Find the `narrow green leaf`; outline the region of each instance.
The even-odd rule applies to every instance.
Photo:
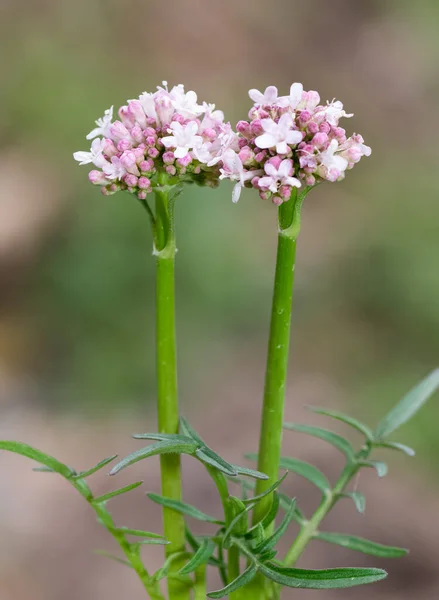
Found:
[[[121,558],[118,557],[106,551],[102,550],[94,550],[93,553],[110,559],[118,563],[128,567],[133,568],[130,562]]]
[[[280,469],[286,469],[303,477],[312,483],[326,495],[332,490],[328,480],[322,472],[311,464],[295,459],[287,457],[281,457],[279,464]],[[246,458],[257,461],[259,456],[255,453],[246,454]]]
[[[92,499],[92,504],[101,504],[117,496],[121,495],[130,491],[137,488],[143,484],[143,481],[139,481],[108,493]]]
[[[290,507],[286,513],[284,518],[278,528],[274,532],[265,542],[255,549],[255,553],[262,554],[268,551],[273,549],[284,534],[294,517],[295,508],[296,502],[294,498],[290,503]]]
[[[380,447],[400,451],[411,457],[415,456],[415,450],[403,444],[396,442],[381,442],[374,444],[374,447]]]
[[[233,469],[235,470],[238,475],[242,475],[251,477],[257,479],[263,480],[267,480],[268,476],[265,474],[259,471],[240,466],[232,465]]]
[[[262,563],[270,561],[277,555],[277,550],[270,550],[262,554],[260,554],[259,559]]]
[[[363,494],[359,492],[347,492],[340,495],[344,497],[352,499],[358,512],[362,514],[365,512],[366,500]]]
[[[230,476],[236,476],[237,472],[230,463],[229,463],[212,450],[206,446],[200,448],[198,447],[195,452],[195,455],[200,461],[205,463]]]
[[[193,535],[189,529],[186,524],[185,529],[185,536],[187,541],[189,545],[196,554],[201,545],[201,543],[204,539],[211,539],[209,538],[205,538],[201,539],[201,542]],[[219,569],[224,569],[226,565],[224,562],[212,556],[209,559],[208,564],[209,564]]]
[[[210,598],[222,598],[227,596],[238,589],[248,584],[255,576],[257,572],[257,567],[252,563],[245,571],[234,580],[230,583],[220,590],[208,593],[207,596]]]
[[[388,468],[387,464],[381,461],[365,460],[366,461],[361,461],[359,462],[360,466],[365,467],[374,468],[380,478],[384,477],[388,472]]]
[[[299,432],[324,440],[341,451],[349,462],[355,462],[355,451],[350,442],[341,436],[328,430],[322,428],[303,425],[292,423],[285,423],[283,427],[289,430]]]
[[[52,469],[48,467],[44,466],[40,466],[32,469],[32,471],[37,472],[50,473],[54,473],[56,472]]]
[[[288,470],[281,478],[274,483],[262,493],[258,495],[251,498],[247,498],[243,500],[242,501],[246,504],[257,502],[269,495],[281,485],[287,476],[288,474]]]
[[[137,541],[130,544],[132,547],[136,546],[138,547],[144,545],[167,545],[171,543],[168,540],[164,539],[142,539],[144,540]]]
[[[358,551],[370,555],[385,558],[396,558],[404,556],[408,554],[408,550],[403,548],[388,546],[373,542],[359,537],[335,533],[322,532],[318,532],[314,537],[319,540],[342,546],[354,551]]]
[[[193,506],[174,499],[168,498],[152,493],[148,493],[147,495],[149,499],[156,503],[198,520],[217,524],[224,525],[224,522],[208,515],[199,510]]]
[[[341,412],[315,407],[306,407],[311,411],[317,414],[330,417],[342,422],[352,427],[364,435],[368,441],[373,441],[374,437],[372,430],[368,427],[360,422],[356,419],[349,416]]]
[[[281,567],[273,563],[259,564],[259,571],[268,578],[281,585],[294,588],[311,589],[341,589],[376,582],[383,579],[387,576],[386,572],[380,569],[370,568],[344,568],[320,570],[309,570]]]
[[[136,529],[121,526],[115,529],[115,531],[123,533],[126,535],[130,535],[132,536],[149,538],[158,539],[164,539],[164,536],[152,532]]]
[[[172,441],[162,441],[141,449],[130,454],[117,464],[113,468],[110,472],[110,475],[114,475],[123,469],[135,463],[151,456],[169,453],[186,454],[194,454],[198,446],[196,443],[176,443]]]
[[[374,433],[377,440],[381,440],[385,438],[414,416],[432,395],[436,392],[439,387],[439,368],[431,373],[403,397],[401,401],[379,422]]]
[[[280,500],[278,492],[274,492],[272,501],[270,509],[261,521],[261,523],[264,529],[268,528],[275,519],[279,510],[280,504]]]
[[[143,439],[161,441],[165,441],[177,443],[189,444],[193,444],[194,440],[190,437],[185,435],[176,434],[154,433],[144,433],[140,434],[132,434],[133,439]]]
[[[286,469],[299,475],[311,482],[325,495],[329,494],[331,490],[330,484],[326,477],[321,471],[311,464],[299,460],[286,457],[281,457],[279,464],[280,468]]]
[[[202,542],[199,548],[190,561],[181,569],[180,569],[179,573],[183,575],[189,574],[195,571],[198,567],[207,563],[212,556],[216,546],[215,544],[211,539],[205,538]]]
[[[73,476],[73,479],[78,479],[87,477],[95,473],[110,463],[116,458],[117,458],[117,455],[113,455],[111,456],[106,458],[101,461],[96,465],[90,469],[85,471],[80,472],[80,473]]]
[[[186,419],[182,417],[180,417],[180,428],[184,435],[189,437],[200,444],[205,445],[204,441],[202,439],[198,434],[190,425]]]
[[[23,456],[36,461],[43,465],[52,471],[61,475],[67,479],[71,479],[74,472],[71,468],[51,456],[40,451],[24,443],[13,441],[0,441],[0,450],[6,450]]]

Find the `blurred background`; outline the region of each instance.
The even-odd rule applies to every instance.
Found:
[[[338,185],[321,185],[306,201],[299,244],[287,419],[325,424],[302,408],[308,404],[343,409],[373,425],[378,417],[439,362],[438,192],[439,6],[437,0],[309,0],[275,0],[155,2],[144,0],[0,0],[0,53],[2,57],[0,99],[0,437],[27,441],[81,470],[116,452],[122,456],[139,446],[129,438],[132,432],[154,430],[154,271],[149,224],[139,205],[127,194],[104,198],[72,159],[72,151],[89,149],[84,137],[110,104],[117,106],[166,80],[172,85],[182,83],[225,111],[232,123],[245,116],[250,106],[246,91],[274,84],[285,94],[294,80],[319,91],[323,99],[340,98],[355,118],[345,123],[348,132],[359,131],[374,151]],[[179,376],[183,411],[217,451],[235,462],[256,448],[276,239],[276,210],[248,191],[236,206],[231,204],[231,187],[226,183],[214,192],[188,188],[177,203]],[[0,600],[143,599],[142,587],[128,570],[91,552],[95,549],[115,550],[84,503],[61,479],[32,472],[29,461],[2,453],[0,457]],[[417,447],[416,459],[390,455],[391,476],[379,482],[373,474],[362,476],[357,486],[367,494],[368,510],[362,517],[349,504],[338,508],[325,525],[327,530],[349,532],[386,543],[411,547],[411,555],[398,561],[382,561],[315,542],[306,552],[300,564],[309,567],[356,565],[385,566],[391,575],[386,583],[355,590],[355,597],[400,600],[414,596],[427,600],[439,597],[439,551],[438,398],[400,432],[398,440]],[[159,530],[159,512],[146,501],[143,487],[113,504],[117,520],[127,526]],[[342,463],[325,445],[290,432],[285,437],[285,452],[317,464],[333,479]],[[217,499],[209,481],[194,463],[185,461],[185,499],[214,512]],[[104,474],[94,477],[96,493],[142,477],[147,491],[159,491],[158,462],[152,460],[110,482]],[[288,488],[308,515],[317,502],[313,488],[292,476]],[[352,592],[306,592],[308,599],[352,598]],[[161,549],[154,549],[147,558],[153,568],[160,566]],[[304,593],[285,591],[284,598],[298,598]]]

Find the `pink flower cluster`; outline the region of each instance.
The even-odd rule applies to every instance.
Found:
[[[348,138],[345,129],[339,126],[340,118],[354,116],[345,112],[342,103],[334,100],[324,105],[320,104],[320,95],[314,91],[305,92],[301,84],[293,83],[288,96],[279,97],[277,87],[269,86],[264,93],[254,89],[249,91],[249,95],[254,104],[249,113],[249,120],[237,123],[239,151],[232,147],[225,149],[222,156],[221,178],[227,178],[237,182],[233,191],[233,202],[238,201],[243,186],[258,189],[261,199],[269,199],[277,206],[290,199],[293,187],[312,186],[323,180],[334,182],[344,178],[346,170],[351,168],[364,156],[370,156],[371,150],[358,133]]]
[[[157,186],[157,174],[164,171],[173,183],[188,181],[213,186],[218,184],[224,153],[228,151],[239,152],[238,136],[232,129],[229,123],[224,123],[224,114],[209,103],[198,104],[197,94],[192,91],[185,92],[183,85],[174,86],[169,92],[166,81],[159,87],[155,93],[143,93],[138,99],[129,101],[117,111],[120,119],[113,121],[113,106],[105,112],[104,116],[96,121],[96,127],[87,135],[87,139],[92,140],[90,152],[74,152],[74,157],[81,165],[92,164],[95,168],[89,174],[90,182],[102,186],[102,193],[109,195],[121,190],[127,190],[142,200]]]

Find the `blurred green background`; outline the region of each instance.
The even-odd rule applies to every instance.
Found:
[[[216,103],[234,124],[249,110],[248,89],[277,85],[285,94],[294,80],[319,91],[323,99],[339,98],[356,117],[344,123],[349,132],[359,131],[374,151],[339,184],[321,185],[306,201],[299,244],[287,416],[295,419],[303,403],[340,406],[370,423],[437,364],[439,353],[438,193],[439,79],[439,3],[435,0],[325,0],[288,0],[231,2],[111,0],[0,0],[0,52],[2,57],[0,99],[0,395],[3,438],[20,437],[75,463],[77,450],[83,461],[93,462],[94,454],[132,449],[128,434],[134,429],[154,429],[154,266],[148,220],[133,198],[120,194],[104,199],[72,159],[72,151],[89,148],[84,138],[102,112],[166,81],[196,90],[200,99]],[[217,435],[217,446],[236,456],[256,445],[276,239],[276,210],[247,190],[237,206],[231,204],[231,187],[226,182],[216,191],[188,188],[177,203],[179,372],[182,404],[206,435]],[[107,577],[116,568],[88,555],[90,544],[77,534],[64,540],[56,534],[35,563],[44,529],[37,529],[43,507],[52,528],[61,527],[50,513],[66,490],[29,473],[28,464],[1,456],[0,465],[11,465],[1,483],[12,497],[0,503],[6,533],[0,555],[1,600],[89,598],[140,598],[135,581],[126,596],[117,596],[119,574]],[[438,503],[438,402],[432,402],[399,437],[419,450],[416,464],[393,459],[403,490],[414,488],[427,503],[422,519],[409,531],[421,549],[436,544],[426,516]],[[375,506],[375,515],[386,532],[408,527],[405,515],[390,528],[388,511],[394,500],[407,515],[413,508],[389,488],[389,506]],[[408,563],[385,589],[402,599],[410,588],[404,577],[410,570]],[[23,512],[35,507],[28,524],[33,546],[20,537]],[[87,574],[88,580],[73,590],[75,560]],[[439,575],[430,582],[422,598],[438,598]],[[79,503],[74,520],[84,518]],[[61,577],[50,576],[55,565]]]

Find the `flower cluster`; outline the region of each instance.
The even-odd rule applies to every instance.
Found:
[[[211,104],[198,104],[197,94],[192,91],[185,92],[183,84],[168,90],[167,83],[163,81],[163,87],[158,87],[155,93],[144,93],[136,100],[131,100],[118,110],[119,120],[113,121],[113,106],[105,112],[104,116],[96,121],[97,126],[87,135],[87,139],[92,140],[90,152],[74,152],[74,157],[81,165],[92,164],[95,168],[89,174],[90,182],[102,186],[102,192],[107,195],[126,189],[143,201],[157,184],[157,174],[164,171],[173,183],[192,181],[213,186],[218,184],[224,153],[230,151],[234,153],[239,151],[238,136],[224,120],[224,115]]]
[[[233,193],[233,202],[238,201],[243,186],[258,189],[261,199],[269,199],[277,206],[290,199],[293,187],[312,186],[323,180],[334,182],[344,178],[346,170],[351,168],[364,156],[370,156],[371,150],[358,133],[348,138],[345,129],[339,126],[340,118],[354,116],[345,112],[342,103],[334,100],[325,105],[321,104],[319,94],[314,91],[305,92],[301,84],[295,83],[291,86],[289,95],[279,97],[277,87],[269,86],[264,93],[254,89],[249,91],[249,95],[254,104],[249,113],[249,120],[237,123],[239,151],[232,147],[225,150],[222,158],[221,177],[236,181]]]

